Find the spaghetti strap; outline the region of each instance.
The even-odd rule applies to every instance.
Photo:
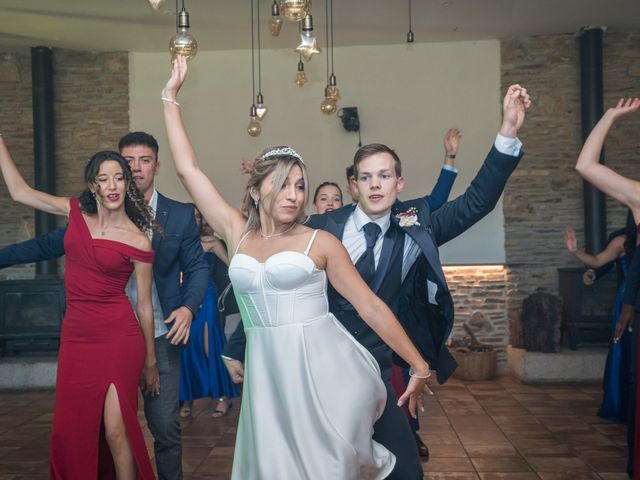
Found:
[[[319,230],[315,229],[310,239],[306,249],[304,252],[304,256],[308,256],[309,253],[318,231]]]
[[[236,247],[235,252],[234,250],[234,255],[237,254],[240,247],[242,243],[245,239],[251,232],[251,230],[249,230],[242,236],[239,242]]]

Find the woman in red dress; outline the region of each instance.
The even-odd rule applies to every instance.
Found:
[[[50,478],[67,480],[100,478],[135,479],[155,479],[137,416],[138,385],[142,385],[151,394],[159,392],[159,378],[155,359],[151,290],[153,254],[150,241],[145,232],[154,226],[153,215],[137,189],[126,161],[117,152],[99,152],[90,159],[85,168],[86,189],[79,198],[57,197],[31,188],[21,177],[0,135],[0,167],[13,200],[51,214],[68,215],[69,222],[64,242],[66,255],[66,312],[63,322],[58,364],[49,474]],[[133,271],[139,292],[136,311],[140,324],[125,293],[125,287]]]

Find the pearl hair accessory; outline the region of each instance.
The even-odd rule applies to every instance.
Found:
[[[271,157],[278,156],[291,156],[296,158],[304,164],[304,162],[302,158],[295,150],[290,147],[279,147],[281,148],[276,148],[268,151],[260,157],[263,159],[267,159]]]

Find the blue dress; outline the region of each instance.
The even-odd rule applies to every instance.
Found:
[[[224,396],[231,398],[239,396],[237,387],[231,380],[222,360],[221,354],[226,343],[226,339],[218,320],[217,301],[217,293],[211,275],[201,308],[191,324],[189,344],[181,351],[181,368],[179,396],[180,400],[192,400],[206,397],[219,398]],[[205,256],[211,271],[217,259],[214,254],[207,252]],[[206,326],[208,337],[208,358],[205,352],[205,343],[204,330]]]
[[[604,419],[623,423],[627,421],[629,390],[629,370],[632,361],[631,336],[626,330],[619,342],[611,342],[607,359],[603,384],[604,393],[602,403],[598,412],[598,416]],[[612,322],[612,337],[615,326],[620,316],[625,285],[625,280],[629,263],[625,255],[617,260],[620,275],[620,279],[617,291]]]

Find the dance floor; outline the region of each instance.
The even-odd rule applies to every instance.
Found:
[[[596,416],[601,395],[599,385],[523,385],[508,376],[493,381],[483,382],[462,382],[454,380],[443,386],[434,387],[435,396],[428,399],[425,413],[421,418],[421,435],[431,451],[431,458],[425,464],[425,479],[534,480],[625,479],[626,431],[624,426],[603,421]],[[52,416],[54,394],[50,391],[42,392],[0,392],[0,479],[25,480],[47,479],[49,432]],[[207,399],[195,402],[194,417],[183,421],[184,464],[185,480],[220,480],[229,478],[232,462],[235,426],[238,416],[237,401],[226,418],[211,418],[213,403]],[[151,436],[145,428],[149,448],[152,452]],[[144,416],[140,413],[140,420],[144,425]],[[320,473],[317,478],[324,480]]]

